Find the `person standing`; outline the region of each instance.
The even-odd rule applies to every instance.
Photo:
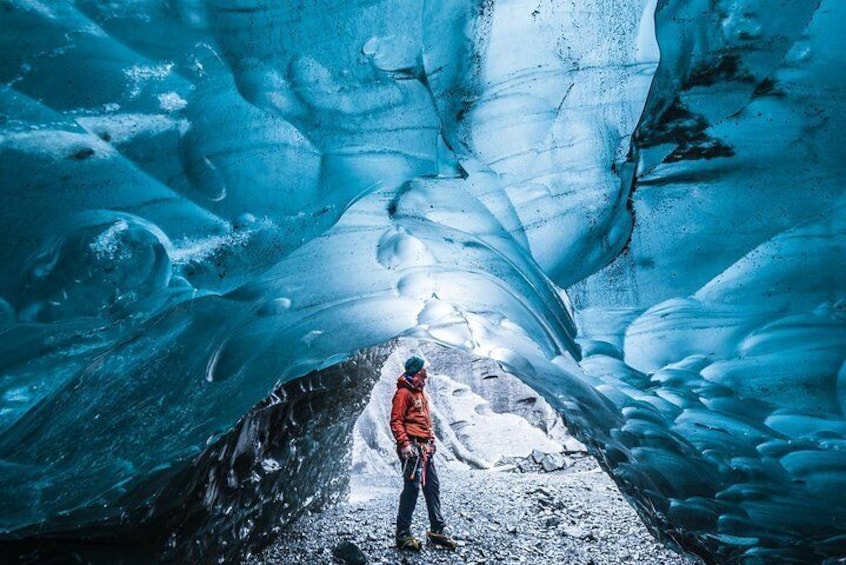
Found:
[[[396,391],[393,398],[390,420],[390,428],[397,445],[397,453],[402,464],[404,484],[400,496],[396,527],[396,544],[399,549],[410,550],[420,550],[421,542],[411,534],[411,522],[421,486],[427,507],[430,527],[426,537],[429,543],[454,550],[457,544],[445,531],[445,525],[440,506],[440,485],[434,462],[435,436],[429,408],[429,399],[424,389],[428,373],[424,366],[425,362],[421,357],[413,356],[404,363],[405,372],[398,378]]]

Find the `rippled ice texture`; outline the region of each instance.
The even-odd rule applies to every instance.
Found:
[[[90,0],[65,1],[9,0],[0,3],[0,265],[0,537],[48,535],[86,524],[131,520],[155,501],[167,479],[279,383],[339,362],[353,351],[403,335],[428,339],[498,360],[547,397],[594,452],[658,536],[702,555],[741,562],[812,561],[846,555],[846,313],[844,305],[844,132],[843,2],[798,0],[432,1]]]

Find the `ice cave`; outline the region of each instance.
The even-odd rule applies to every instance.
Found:
[[[846,169],[844,87],[846,1],[822,0],[0,0],[0,265],[0,553],[13,560],[42,546],[88,544],[101,549],[142,546],[158,560],[230,563],[263,544],[290,519],[312,505],[329,503],[344,490],[344,473],[326,454],[342,448],[374,385],[371,369],[397,337],[424,340],[495,361],[543,396],[600,463],[656,539],[709,563],[842,563],[846,558]]]

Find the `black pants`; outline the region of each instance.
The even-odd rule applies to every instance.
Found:
[[[422,488],[427,507],[431,531],[438,532],[443,531],[445,524],[441,513],[439,481],[434,463],[434,457],[430,456],[426,460],[425,467],[426,481]],[[410,480],[404,476],[404,485],[400,496],[397,520],[397,534],[410,532],[412,517],[417,501],[423,473],[423,463],[422,458],[418,464],[418,468],[414,479]]]

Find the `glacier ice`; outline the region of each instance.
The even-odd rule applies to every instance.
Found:
[[[461,351],[422,341],[405,339],[389,343],[390,354],[381,368],[378,382],[373,386],[368,403],[356,422],[353,438],[352,475],[373,475],[379,479],[402,472],[395,450],[395,441],[389,428],[390,404],[385,402],[395,394],[397,375],[404,372],[404,361],[414,354],[425,358],[430,369],[427,386],[437,442],[435,458],[438,468],[460,470],[497,468],[501,471],[528,457],[536,450],[541,454],[536,463],[545,455],[563,458],[563,451],[584,452],[584,447],[568,433],[560,415],[534,391],[516,377],[505,372],[496,362],[483,358],[470,356]]]
[[[844,309],[844,119],[841,24],[846,8],[840,1],[592,0],[569,5],[551,0],[384,0],[267,2],[262,0],[5,1],[0,4],[0,248],[0,543],[15,548],[50,540],[133,539],[153,529],[163,554],[185,559],[240,556],[286,519],[342,488],[341,471],[328,464],[373,378],[363,367],[381,356],[379,346],[400,335],[429,340],[496,360],[544,396],[566,419],[661,540],[715,562],[814,562],[846,556],[846,313]],[[311,397],[314,387],[350,388],[344,418],[332,419],[333,403]],[[280,443],[266,405],[294,420]]]

